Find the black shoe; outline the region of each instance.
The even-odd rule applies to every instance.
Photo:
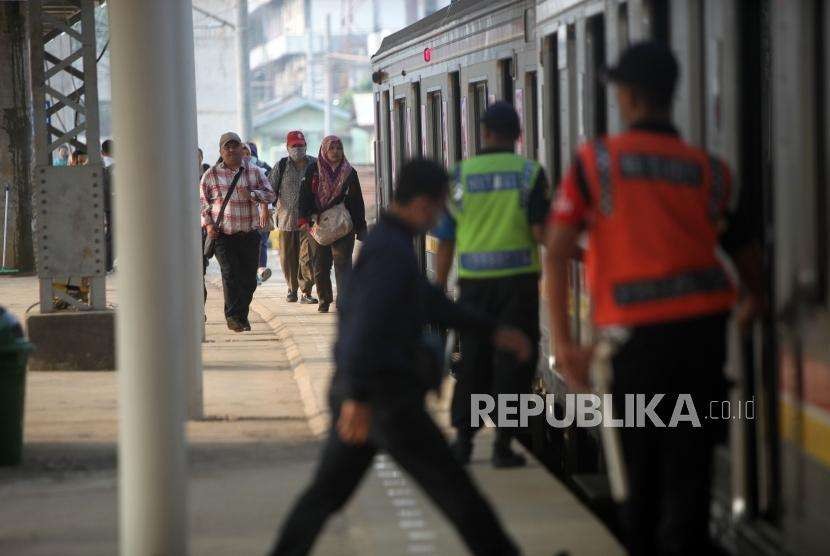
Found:
[[[505,449],[496,447],[493,452],[492,463],[495,468],[508,468],[521,467],[526,465],[526,458],[522,455],[513,451],[509,448]]]
[[[305,293],[299,298],[299,303],[304,304],[316,304],[318,303],[318,299],[313,297],[311,294]]]
[[[239,320],[233,317],[229,317],[225,320],[229,329],[235,332],[241,332],[245,330],[243,323]]]
[[[463,465],[467,465],[471,462],[472,444],[470,440],[457,438],[450,446],[453,455],[457,462]]]
[[[296,291],[289,291],[288,296],[287,294],[286,301],[289,302],[297,302],[298,300],[298,296]]]
[[[324,313],[328,313],[330,304],[329,302],[323,302],[318,305],[318,312]]]
[[[243,331],[249,331],[251,330],[251,326],[249,320],[246,318],[242,318],[244,319],[240,319],[240,323],[241,323],[243,327]]]

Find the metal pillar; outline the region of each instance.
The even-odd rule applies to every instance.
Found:
[[[247,33],[248,35],[248,5],[247,0],[237,0],[237,23],[236,30],[238,65],[237,98],[239,114],[239,131],[244,142],[251,138],[252,126],[250,97],[249,56]]]
[[[103,167],[100,154],[96,59],[95,0],[55,1],[30,0],[29,5],[30,64],[33,106],[35,168],[33,175],[38,273],[40,280],[41,313],[53,312],[52,298],[58,298],[79,309],[104,309],[106,304],[105,291],[105,262],[103,180]],[[64,144],[87,149],[89,162],[86,166],[70,167],[52,166],[53,152]],[[66,292],[71,279],[76,286],[89,286],[88,300],[82,301]],[[70,38],[68,51],[57,49],[51,42],[61,34]],[[61,113],[73,118],[60,127],[57,120]]]
[[[7,232],[4,232],[3,240],[7,250],[6,267],[27,271],[34,270],[34,258],[31,225],[32,216],[31,193],[32,119],[28,80],[28,55],[24,10],[21,3],[0,3],[0,102],[0,184],[0,194],[9,188],[8,205],[3,201],[3,210],[9,217]]]
[[[186,282],[199,283],[192,243],[196,235],[182,234],[194,183],[194,161],[193,120],[192,78],[194,74],[192,21],[185,13],[193,9],[190,0],[120,0],[110,4],[114,136],[119,154],[115,170],[119,191],[116,197],[118,251],[130,255],[120,259],[119,289],[131,293],[119,300],[117,347],[119,367],[119,456],[120,551],[121,555],[187,554],[185,415],[185,377],[196,356],[188,351],[197,346],[183,329],[198,329]],[[177,63],[170,63],[170,53],[177,53]]]

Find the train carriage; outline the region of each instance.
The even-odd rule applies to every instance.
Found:
[[[389,204],[395,173],[405,159],[423,155],[451,165],[481,150],[479,119],[487,105],[500,98],[515,105],[523,125],[517,151],[542,163],[553,183],[557,183],[580,142],[622,129],[614,98],[598,78],[600,70],[632,41],[649,38],[669,43],[682,66],[673,116],[684,138],[727,161],[751,210],[739,217],[750,219],[764,245],[767,314],[749,337],[731,334],[727,374],[734,385],[731,399],[714,417],[729,420],[729,442],[717,451],[713,527],[724,548],[734,553],[822,553],[830,535],[830,515],[821,510],[830,491],[830,212],[827,180],[830,163],[827,111],[830,104],[830,6],[820,0],[785,2],[741,0],[557,0],[491,1],[461,0],[386,38],[372,60],[376,119],[376,197],[379,208]],[[542,457],[596,508],[604,508],[603,463],[593,432],[547,430],[536,447]],[[571,308],[576,332],[583,342],[590,342],[589,305],[580,261],[572,263]],[[545,392],[560,392],[564,388],[549,350],[545,308],[538,387]],[[432,272],[436,241],[428,235],[417,246],[426,274]],[[737,418],[737,407],[755,409],[752,417]]]

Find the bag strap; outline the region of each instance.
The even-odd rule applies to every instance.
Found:
[[[274,192],[278,198],[281,187],[282,180],[288,163],[288,158],[282,158],[278,163],[278,168],[277,177],[276,181],[274,185]]]
[[[220,230],[224,215],[226,207],[240,177],[244,169],[242,165],[234,177],[231,183],[227,193],[223,200],[217,220],[215,224],[216,229]],[[214,174],[217,178],[218,182],[218,174],[214,168]]]

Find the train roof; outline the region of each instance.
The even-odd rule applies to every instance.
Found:
[[[485,0],[457,0],[447,6],[412,24],[384,38],[377,52],[372,56],[373,60],[382,56],[395,48],[421,36],[425,33],[442,26],[448,22],[474,13],[485,8],[492,8],[494,3],[499,3]]]

